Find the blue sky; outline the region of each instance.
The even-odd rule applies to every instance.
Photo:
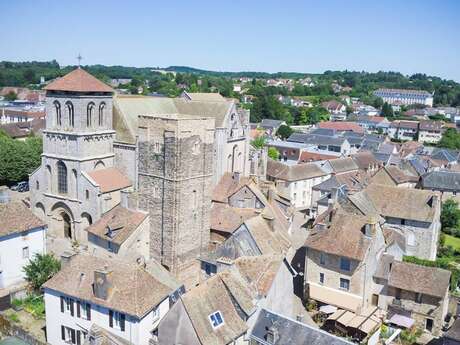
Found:
[[[275,72],[279,71],[320,72],[327,70],[393,70],[408,74],[420,72],[460,81],[460,27],[458,20],[460,0],[391,0],[369,1],[342,0],[292,1],[253,0],[175,1],[62,0],[58,1],[30,0],[0,0],[3,33],[0,43],[0,60],[22,61],[55,59],[62,64],[75,64],[79,52],[84,57],[83,64],[96,64],[138,66],[156,66],[183,65],[221,71],[240,71],[245,70]]]

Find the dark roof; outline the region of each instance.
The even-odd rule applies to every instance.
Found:
[[[458,341],[460,342],[460,319],[458,318],[457,318],[449,329],[444,335],[444,338],[446,338]]]
[[[81,68],[77,68],[64,76],[55,80],[43,88],[48,91],[60,91],[83,92],[94,92],[113,93],[113,89]]]
[[[438,149],[434,149],[430,157],[433,159],[438,160],[444,161],[451,162],[457,161],[457,157],[459,156],[459,152],[454,150],[444,149],[446,148],[442,148]]]
[[[306,324],[299,322],[272,312],[265,309],[261,309],[250,335],[250,338],[264,345],[268,344],[273,345],[302,344],[329,345],[341,345],[352,344],[352,343]],[[276,335],[275,342],[273,343],[267,341],[267,331],[271,329],[275,330]]]
[[[309,134],[299,133],[294,133],[286,140],[289,142],[296,142],[315,145],[327,145],[340,146],[344,143],[346,139],[341,137],[322,135]]]
[[[317,128],[309,132],[309,134],[320,135],[332,136],[336,135],[336,131],[335,129],[323,128]]]
[[[267,119],[262,119],[261,124],[260,122],[260,127],[267,129],[268,128],[277,128],[281,126],[281,125],[285,122],[281,120]]]
[[[437,190],[441,190],[460,191],[460,172],[446,171],[432,171],[422,176],[422,187],[425,189]]]

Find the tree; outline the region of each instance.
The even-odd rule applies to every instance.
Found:
[[[439,147],[447,148],[452,149],[460,149],[460,135],[455,128],[448,128],[443,134],[441,139],[438,144]]]
[[[285,125],[281,125],[278,129],[276,133],[277,136],[284,140],[285,140],[290,137],[290,135],[294,132],[292,128],[289,126]]]
[[[393,109],[392,109],[391,105],[386,102],[385,102],[382,107],[382,111],[381,109],[382,116],[387,117],[393,117],[394,115]]]
[[[17,98],[17,94],[13,91],[9,91],[4,97],[5,100],[10,101],[15,101]]]
[[[269,147],[268,150],[268,155],[271,159],[276,160],[280,159],[279,158],[279,154],[280,155],[277,149],[273,147]]]
[[[384,104],[382,98],[378,97],[375,97],[375,98],[372,103],[373,103],[372,105],[377,109],[383,108],[382,107]]]
[[[266,142],[266,140],[264,136],[260,136],[251,141],[252,146],[258,149],[260,149],[264,147]]]
[[[61,266],[59,261],[51,254],[44,254],[36,253],[26,266],[22,267],[25,274],[25,279],[30,283],[34,290],[39,290],[44,283],[52,277],[59,271]]]
[[[443,231],[447,230],[448,229],[453,229],[458,227],[460,219],[460,211],[458,208],[458,203],[452,199],[448,199],[447,201],[443,203],[442,207],[441,216],[441,222]]]

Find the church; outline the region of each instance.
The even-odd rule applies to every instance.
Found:
[[[218,94],[194,93],[184,92],[179,98],[153,97],[130,95],[117,95],[114,90],[79,67],[46,86],[46,128],[43,132],[43,150],[41,166],[30,175],[31,207],[36,215],[49,224],[48,241],[49,249],[57,253],[70,248],[86,250],[95,255],[128,256],[143,260],[155,259],[176,275],[187,268],[194,259],[208,250],[209,240],[211,197],[213,188],[226,172],[249,177],[249,112],[239,108],[235,100],[227,99]]]

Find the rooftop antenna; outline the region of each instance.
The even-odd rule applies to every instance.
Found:
[[[82,67],[81,66],[81,60],[83,59],[80,53],[79,53],[77,57],[78,63],[78,68]]]

